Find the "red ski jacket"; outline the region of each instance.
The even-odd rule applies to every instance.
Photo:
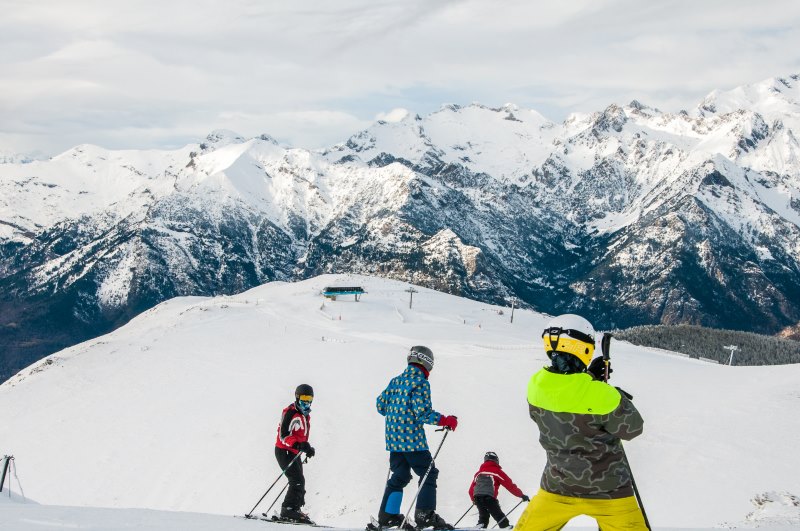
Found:
[[[469,489],[469,496],[472,501],[476,495],[490,495],[496,498],[501,484],[513,495],[521,498],[523,493],[519,488],[502,469],[499,464],[487,459],[481,466],[474,476],[473,481]]]
[[[300,452],[297,449],[293,448],[293,444],[308,441],[310,430],[310,415],[305,415],[297,409],[293,402],[283,410],[280,422],[278,426],[275,447],[286,450],[296,454]]]

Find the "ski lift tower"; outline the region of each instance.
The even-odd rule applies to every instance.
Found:
[[[405,291],[410,293],[409,309],[413,308],[412,307],[413,301],[413,294],[419,292],[412,286],[405,290]]]
[[[729,366],[732,365],[732,364],[734,353],[737,349],[738,351],[738,346],[734,345],[730,345],[728,346],[724,346],[723,348],[730,351]]]

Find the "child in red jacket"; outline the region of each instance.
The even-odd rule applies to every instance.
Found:
[[[519,488],[502,469],[499,464],[499,459],[496,453],[490,451],[485,454],[484,462],[474,476],[473,481],[469,489],[469,495],[479,512],[478,528],[487,528],[490,514],[497,522],[500,528],[510,527],[509,521],[500,507],[497,496],[500,485],[504,486],[509,492],[525,501],[529,501],[529,497],[523,494]]]

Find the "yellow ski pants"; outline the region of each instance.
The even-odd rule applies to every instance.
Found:
[[[580,515],[586,515],[596,519],[601,531],[633,530],[642,531],[647,530],[642,513],[634,496],[617,499],[593,499],[570,497],[554,494],[540,489],[530,502],[514,527],[514,531],[556,531],[561,529],[573,518]]]

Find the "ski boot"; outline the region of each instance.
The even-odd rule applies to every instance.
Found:
[[[380,512],[377,522],[373,519],[366,527],[366,531],[380,531],[386,529],[399,529],[402,531],[417,531],[417,529],[408,519],[403,524],[404,514],[393,514],[382,512]]]
[[[396,528],[401,529],[404,531],[417,531],[416,527],[412,524],[410,520],[406,520],[403,514],[391,514],[383,512],[379,513],[378,521],[381,528]],[[402,522],[405,520],[405,524]]]
[[[302,512],[299,508],[287,507],[282,507],[279,518],[280,520],[298,523],[303,524],[316,525],[309,517],[306,513]]]
[[[417,529],[420,530],[431,527],[435,531],[445,530],[449,531],[455,529],[452,525],[448,523],[432,509],[425,510],[423,509],[417,509],[415,512],[415,521]]]

